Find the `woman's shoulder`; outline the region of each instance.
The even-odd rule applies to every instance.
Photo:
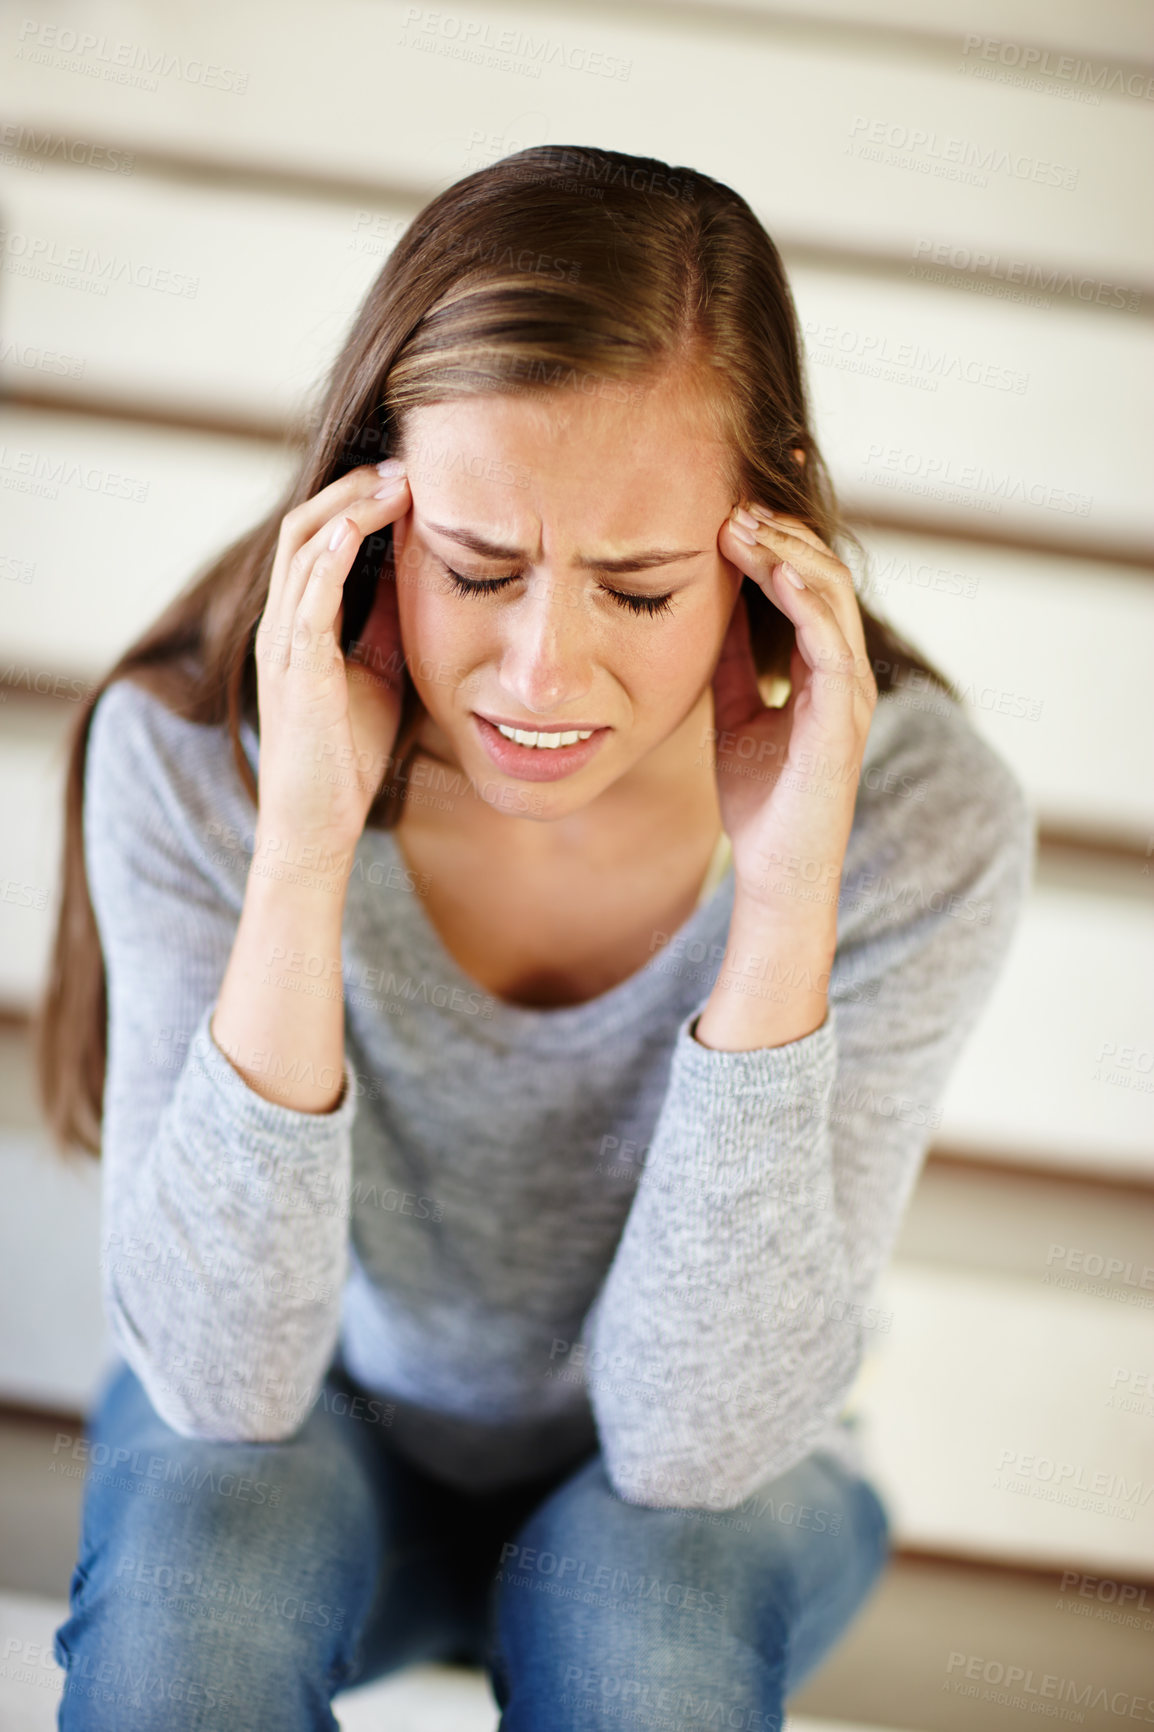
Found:
[[[204,723],[180,712],[181,696],[177,683],[161,683],[135,672],[118,676],[107,685],[92,709],[86,763],[90,767],[112,758],[124,777],[142,775],[150,784],[161,778],[175,784],[203,785],[206,769],[231,761],[231,744],[226,723]]]
[[[846,879],[859,875],[917,881],[947,896],[961,884],[1016,880],[1019,897],[1029,877],[1035,842],[1035,818],[1023,784],[1009,761],[986,737],[963,705],[934,685],[915,690],[904,688],[879,696],[864,757],[852,833],[846,856]]]
[[[221,847],[231,841],[237,849],[252,827],[255,810],[239,778],[227,725],[198,722],[179,712],[154,684],[133,674],[112,679],[93,706],[87,742],[84,777],[86,822],[96,847],[130,831],[165,835],[184,855],[198,858],[208,867],[221,864]]]
[[[967,817],[971,823],[1018,827],[1030,814],[1028,797],[1017,772],[998,748],[985,736],[964,706],[939,688],[929,687],[916,691],[896,690],[879,696],[863,760],[862,785],[869,807],[892,813],[904,804],[924,812],[927,828],[931,819]]]
[[[878,697],[862,762],[851,833],[843,867],[843,912],[870,904],[879,896],[899,894],[908,902],[911,882],[947,899],[959,885],[980,881],[1016,884],[1017,892],[1002,899],[1019,902],[1029,879],[1035,844],[1035,820],[1025,789],[1010,763],[986,738],[960,703],[936,686],[927,689],[889,692]],[[698,899],[698,907],[709,900],[733,862],[729,836],[721,835]],[[802,775],[811,772],[818,793],[842,768],[818,762],[800,765]]]

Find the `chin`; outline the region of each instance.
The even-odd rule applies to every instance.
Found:
[[[527,782],[504,776],[488,765],[480,767],[472,782],[477,794],[493,811],[501,814],[546,823],[566,817],[585,806],[594,797],[595,793],[579,793],[573,782],[545,784]]]

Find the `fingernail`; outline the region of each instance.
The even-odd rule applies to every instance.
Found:
[[[743,542],[752,546],[757,545],[756,536],[742,524],[730,518],[729,526],[733,535]]]
[[[757,519],[747,510],[739,507],[734,509],[733,516],[735,520],[751,530],[757,529]]]
[[[806,589],[806,584],[794,567],[787,562],[783,562],[781,566],[782,574],[791,585],[798,589]]]
[[[379,462],[376,466],[378,474],[383,478],[390,479],[397,477],[404,473],[405,467],[404,461],[397,458],[390,458]]]
[[[338,522],[333,531],[328,546],[329,551],[334,551],[344,539],[348,531],[348,521],[342,517]]]

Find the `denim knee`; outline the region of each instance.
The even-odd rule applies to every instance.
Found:
[[[71,1589],[69,1616],[56,1633],[56,1658],[67,1674],[59,1724],[68,1732],[116,1727],[119,1732],[204,1728],[336,1728],[328,1702],[353,1669],[355,1638],[377,1578],[370,1519],[342,1451],[327,1446],[323,1414],[312,1415],[296,1438],[277,1444],[228,1443],[182,1437],[158,1419],[128,1371],[99,1411],[91,1431],[80,1551]]]
[[[763,1482],[736,1508],[711,1510],[649,1507],[627,1503],[615,1494],[600,1456],[595,1457],[538,1506],[505,1546],[490,1602],[490,1662],[505,1732],[526,1732],[540,1724],[577,1732],[648,1714],[668,1722],[781,1727],[786,1698],[839,1638],[881,1571],[889,1538],[884,1508],[870,1486],[820,1454],[813,1454],[785,1473]]]
[[[490,1666],[506,1732],[528,1732],[542,1724],[567,1732],[652,1716],[662,1723],[778,1724],[783,1702],[790,1615],[788,1582],[776,1577],[772,1558],[763,1558],[760,1572],[751,1568],[737,1533],[696,1511],[631,1505],[617,1496],[597,1455],[540,1505],[505,1546],[490,1604]]]

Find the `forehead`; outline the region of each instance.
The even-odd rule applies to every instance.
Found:
[[[693,374],[669,372],[643,385],[586,379],[541,391],[472,395],[409,410],[403,422],[404,444],[415,508],[434,516],[448,511],[474,528],[528,533],[536,523],[564,535],[581,526],[583,541],[593,532],[616,539],[659,531],[662,542],[680,525],[688,531],[714,514],[719,521],[729,511],[728,453],[716,437],[703,386]]]

